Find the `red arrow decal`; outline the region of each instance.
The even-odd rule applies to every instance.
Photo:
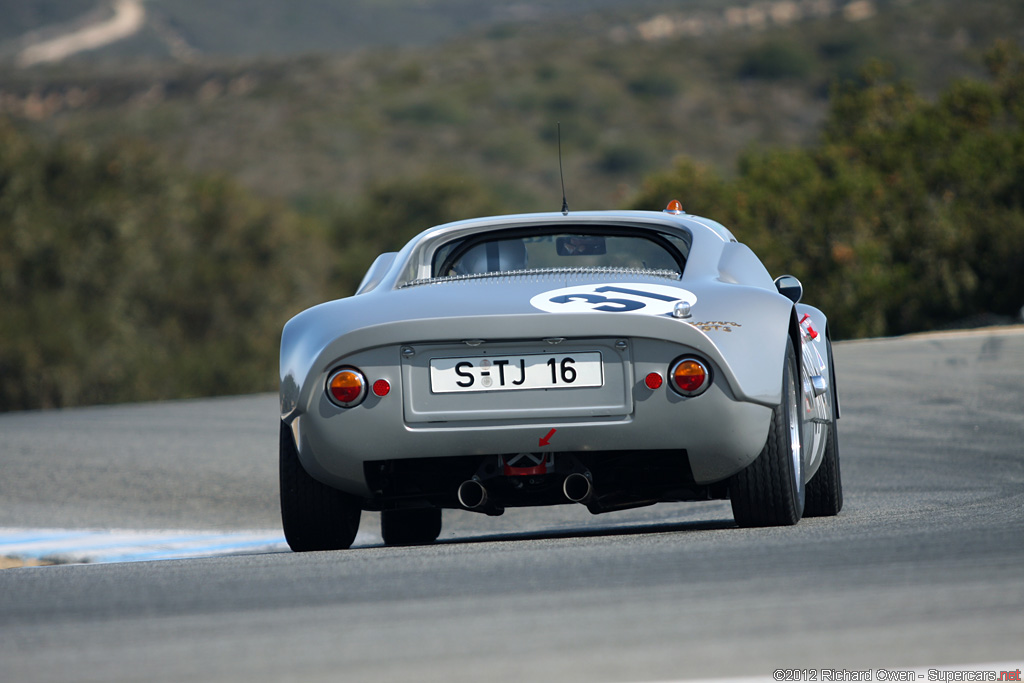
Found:
[[[539,446],[543,447],[549,445],[550,440],[557,430],[552,428],[544,437],[539,440]]]

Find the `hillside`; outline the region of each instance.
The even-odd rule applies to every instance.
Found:
[[[957,76],[980,73],[980,54],[999,37],[1021,42],[1024,4],[985,0],[965,5],[949,0],[844,3],[806,0],[720,9],[721,4],[695,3],[692,12],[682,14],[677,3],[662,2],[663,13],[651,6],[491,26],[433,46],[359,50],[281,58],[193,59],[186,62],[71,58],[62,64],[0,68],[0,112],[31,123],[37,131],[99,142],[124,137],[143,138],[193,170],[227,172],[261,195],[284,197],[300,208],[352,203],[382,183],[445,175],[478,185],[499,209],[549,209],[558,199],[554,137],[556,121],[562,124],[568,190],[574,205],[596,209],[622,205],[647,174],[668,168],[679,154],[709,162],[727,174],[747,147],[805,144],[816,139],[830,88],[837,79],[852,78],[868,59],[882,59],[925,93],[936,92]],[[353,4],[379,15],[428,7],[455,12],[461,0],[425,4],[399,1]],[[200,4],[179,0],[172,5],[198,22]],[[796,16],[753,11],[766,5],[802,8]],[[158,11],[164,4],[155,0],[146,6]],[[223,16],[204,25],[223,26]],[[849,6],[870,9],[857,15]]]
[[[810,283],[809,301],[829,312],[835,337],[879,336],[987,320],[1019,320],[1024,269],[1024,3],[983,0],[964,5],[950,0],[800,0],[734,5],[660,2],[588,13],[487,22],[431,45],[342,49],[283,56],[213,56],[190,49],[167,55],[151,31],[160,0],[148,0],[141,29],[135,0],[79,5],[30,0],[11,16],[41,28],[33,46],[83,44],[132,31],[131,37],[49,62],[0,58],[0,347],[0,410],[273,390],[281,325],[302,307],[351,293],[372,259],[430,224],[503,211],[553,210],[561,206],[555,133],[561,123],[569,208],[658,208],[675,196],[692,212],[720,218],[759,254],[773,274],[788,271]],[[387,12],[442,6],[394,0],[356,6]],[[206,24],[229,40],[233,27]],[[253,1],[253,16],[274,3]]]
[[[483,27],[494,27],[512,23],[552,21],[611,8],[640,8],[657,3],[633,0],[544,0],[480,2],[473,0],[255,0],[127,0],[144,8],[146,15],[145,26],[133,38],[78,56],[93,61],[116,57],[199,58],[231,56],[244,58],[345,52],[368,47],[424,45],[434,44]],[[42,40],[107,19],[124,0],[0,0],[0,55],[11,54],[34,41]],[[710,0],[685,0],[676,6],[695,7],[707,6]]]

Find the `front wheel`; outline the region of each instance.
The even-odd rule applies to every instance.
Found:
[[[347,549],[351,546],[357,534],[361,513],[360,501],[356,497],[325,485],[311,477],[301,465],[291,431],[282,421],[280,435],[280,496],[283,530],[289,546],[294,552]]]
[[[732,477],[729,483],[730,498],[736,522],[742,527],[782,526],[796,524],[802,517],[805,499],[805,489],[803,477],[802,419],[796,358],[792,340],[788,338],[782,381],[782,402],[773,410],[766,443],[761,453],[749,466]]]

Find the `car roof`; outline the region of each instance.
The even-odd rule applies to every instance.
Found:
[[[557,226],[562,225],[568,227],[601,224],[674,231],[681,228],[691,235],[695,232],[707,232],[724,241],[736,241],[734,235],[724,226],[710,219],[688,214],[675,214],[664,212],[625,210],[605,210],[561,213],[553,212],[500,215],[461,220],[432,227],[421,233],[413,240],[430,239],[442,236],[446,238],[479,232],[499,229],[528,227],[532,225]]]
[[[490,231],[527,228],[534,226],[547,228],[564,226],[566,230],[596,226],[612,226],[674,234],[690,243],[715,242],[719,244],[738,241],[726,227],[710,219],[683,213],[619,210],[606,211],[556,212],[499,215],[461,220],[431,227],[411,239],[392,261],[396,269],[389,268],[392,274],[386,277],[391,287],[431,277],[432,258],[437,249],[453,240]]]
[[[560,213],[555,212],[500,215],[461,220],[432,227],[413,238],[409,244],[429,249],[458,238],[487,231],[537,226],[554,227],[564,226],[569,229],[591,225],[610,225],[675,233],[687,240],[706,238],[730,242],[737,241],[733,234],[724,226],[710,219],[688,214],[675,214],[664,212],[617,210]]]

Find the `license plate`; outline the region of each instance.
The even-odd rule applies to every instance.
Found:
[[[442,358],[430,360],[431,391],[435,393],[498,391],[534,389],[554,389],[603,386],[602,356],[598,351],[562,354],[536,354],[484,357]]]

